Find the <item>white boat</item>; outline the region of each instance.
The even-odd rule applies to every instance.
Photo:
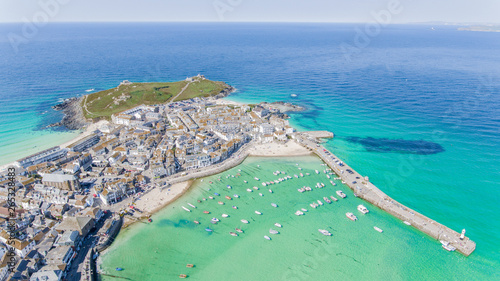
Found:
[[[331,200],[327,199],[329,198],[325,196],[324,198],[323,196],[324,201],[329,204],[331,203]]]
[[[191,210],[183,206],[182,207],[183,209],[188,212],[191,212]]]
[[[317,201],[320,206],[324,205],[324,203],[322,201],[318,200]]]
[[[333,186],[336,186],[336,182],[335,184],[331,179],[330,182]]]
[[[270,188],[269,191],[270,193],[274,193],[273,192]]]
[[[193,205],[194,204],[188,203],[187,203],[190,207],[195,208],[197,207]]]
[[[342,198],[346,198],[346,196],[341,190],[337,190],[336,193],[336,194]]]
[[[270,234],[279,234],[279,232],[277,230],[271,229],[269,231]]]
[[[295,212],[295,215],[299,216],[305,214],[299,210]]]
[[[244,183],[248,183],[245,179],[244,182]]]
[[[411,223],[407,221],[403,221],[403,223],[409,226],[411,226]]]
[[[319,171],[317,170],[314,171],[316,172],[314,173],[319,174]]]
[[[301,208],[302,213],[303,212],[307,212],[307,209],[303,208]]]
[[[267,236],[264,236],[265,239],[270,240],[272,239],[270,237],[266,235]]]
[[[301,188],[297,189],[300,193],[302,193],[306,190],[304,188]]]
[[[219,222],[220,220],[219,219],[214,217],[214,218],[211,219],[212,222]]]
[[[333,200],[331,201],[338,201],[338,199],[332,195],[332,196],[329,197]]]
[[[227,214],[222,214],[222,217],[225,218],[229,217],[229,215]]]
[[[275,203],[271,203],[272,206],[276,208],[277,207],[279,206]]]
[[[383,230],[375,226],[374,225],[374,229],[379,232],[382,233],[383,231]]]
[[[278,223],[275,223],[274,225],[280,228],[282,227],[282,225]]]
[[[96,89],[93,88],[85,90],[85,92],[91,92],[95,90]]]
[[[263,194],[261,193],[259,193],[259,196],[263,196]]]
[[[358,205],[357,209],[358,209],[361,213],[366,214],[370,211],[363,205]]]
[[[322,229],[318,229],[319,232],[326,236],[332,236],[332,235],[329,231]]]
[[[261,184],[264,186],[268,185],[264,182]]]
[[[309,205],[313,208],[317,208],[318,205],[316,203],[312,203]]]
[[[244,219],[243,219],[240,221],[246,224],[247,224],[250,222]]]
[[[253,192],[253,190],[249,188],[246,190],[249,192]]]
[[[455,247],[449,244],[449,242],[445,241],[441,241],[442,245],[442,247],[446,250],[452,252],[450,251],[455,251],[456,249]]]
[[[213,196],[209,196],[209,199],[214,199],[214,197]]]
[[[254,191],[255,190],[259,190],[260,189],[256,186],[253,186]]]
[[[327,174],[326,176],[329,180],[331,178],[330,175]]]
[[[241,197],[237,194],[232,195],[236,198],[237,198]]]
[[[236,237],[237,235],[238,237],[238,234],[233,232],[229,232],[229,234]]]
[[[353,221],[356,221],[357,219],[357,218],[353,213],[349,212],[347,214],[346,212],[346,217],[347,217]]]
[[[261,215],[262,215],[262,213],[258,211],[255,211],[256,214]]]
[[[261,180],[259,178],[255,177],[253,178],[257,181]]]

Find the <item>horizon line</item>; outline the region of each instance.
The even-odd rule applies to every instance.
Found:
[[[281,23],[287,23],[294,24],[292,23],[311,24],[365,24],[374,23],[377,21],[368,21],[362,22],[350,21],[346,22],[324,21],[220,21],[216,20],[214,21],[60,21],[48,22],[51,23],[59,23],[63,24],[74,23],[86,23],[90,24],[95,23],[223,23],[253,23],[257,24],[274,23],[274,24]],[[428,21],[424,22],[412,22],[390,23],[385,25],[413,25],[411,24],[420,25],[500,25],[500,23],[482,22],[457,22],[435,21]],[[27,22],[21,21],[9,21],[1,22],[0,20],[0,24],[22,24]]]

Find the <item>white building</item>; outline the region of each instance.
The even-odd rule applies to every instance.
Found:
[[[269,134],[273,134],[273,133],[275,129],[273,125],[266,123],[264,123],[259,126],[259,131],[261,134],[265,134],[265,135]]]

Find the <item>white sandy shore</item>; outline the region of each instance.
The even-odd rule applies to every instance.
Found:
[[[240,106],[245,104],[237,102],[224,99],[217,99],[216,102],[217,105],[229,105]]]
[[[191,187],[192,181],[186,181],[180,183],[174,184],[171,186],[162,190],[159,188],[155,188],[135,202],[135,206],[141,210],[146,212],[153,213],[164,207],[182,195]]]
[[[275,143],[277,142],[258,144],[253,146],[248,149],[249,155],[252,156],[263,156],[268,157],[272,156],[279,157],[294,156],[298,156],[311,155],[311,152],[301,145],[294,141],[289,141],[286,143]]]
[[[99,129],[102,125],[109,124],[109,121],[105,120],[101,120],[96,123],[93,123],[87,126],[84,131],[75,138],[71,140],[60,145],[61,148],[65,148],[74,143],[92,134],[95,130]]]

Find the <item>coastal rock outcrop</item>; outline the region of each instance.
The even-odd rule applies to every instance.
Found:
[[[70,98],[63,101],[63,102],[52,107],[55,110],[63,112],[64,116],[60,122],[46,126],[48,127],[63,126],[70,130],[78,130],[84,127],[90,123],[85,119],[82,111],[81,104],[82,98],[73,97],[75,98]]]

